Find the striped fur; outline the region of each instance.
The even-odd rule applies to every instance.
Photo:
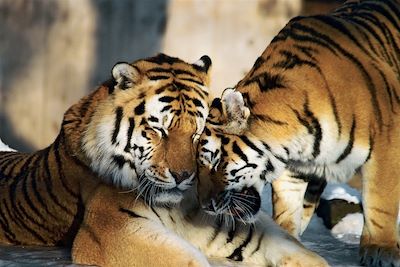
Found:
[[[363,200],[365,221],[360,248],[361,263],[370,266],[400,266],[397,217],[399,211],[400,189],[400,167],[398,159],[400,155],[400,115],[400,2],[395,0],[365,1],[349,1],[331,14],[294,18],[285,26],[257,60],[248,74],[232,89],[226,90],[220,99],[214,101],[204,133],[200,139],[199,162],[202,166],[199,188],[205,207],[213,212],[224,213],[246,220],[253,220],[259,209],[260,194],[265,183],[272,182],[274,191],[274,218],[296,236],[305,229],[318,201],[326,181],[346,181],[359,169],[363,174]]]
[[[194,187],[187,191],[184,200],[181,204],[171,207],[150,207],[140,200],[132,201],[132,194],[124,194],[113,188],[101,185],[93,194],[92,199],[88,201],[87,210],[84,220],[75,240],[72,251],[72,255],[74,263],[102,266],[145,266],[149,267],[190,266],[210,266],[206,258],[218,258],[223,261],[240,261],[246,263],[250,266],[327,266],[326,261],[314,253],[306,249],[295,239],[278,226],[266,214],[260,214],[259,220],[254,224],[244,224],[240,222],[228,221],[207,214],[200,208]],[[232,262],[224,265],[232,266]]]
[[[195,148],[199,134],[202,132],[208,112],[208,71],[211,65],[210,59],[206,55],[192,65],[178,59],[161,54],[154,57],[137,61],[132,64],[119,63],[114,66],[111,79],[73,106],[65,113],[60,132],[55,141],[47,148],[30,154],[18,152],[0,152],[0,242],[4,244],[35,245],[67,245],[71,243],[82,220],[87,200],[100,182],[104,181],[117,187],[135,191],[150,205],[173,204],[181,200],[184,191],[192,185],[196,168]]]

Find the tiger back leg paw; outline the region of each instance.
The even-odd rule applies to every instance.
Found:
[[[398,231],[398,223],[397,221],[399,209],[400,193],[400,185],[399,178],[393,179],[389,179],[390,176],[399,177],[400,171],[395,162],[393,163],[384,159],[385,157],[396,158],[396,150],[385,151],[388,144],[383,143],[376,147],[376,154],[371,155],[371,161],[363,167],[363,199],[364,225],[360,245],[360,257],[361,263],[367,266],[400,266],[400,249]],[[383,151],[387,153],[377,154]]]

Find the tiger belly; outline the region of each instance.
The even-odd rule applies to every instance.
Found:
[[[345,182],[351,178],[354,174],[369,158],[371,152],[369,142],[357,137],[354,132],[354,129],[350,129],[346,139],[338,135],[337,125],[326,119],[321,119],[320,123],[322,135],[319,141],[316,136],[310,135],[297,137],[293,143],[297,144],[302,143],[304,144],[300,147],[296,144],[293,148],[288,147],[294,156],[289,156],[287,167],[290,171],[296,172],[301,174],[312,175],[323,178],[327,181],[332,182]],[[315,148],[319,143],[319,153],[314,158]],[[296,149],[302,152],[295,153]],[[304,140],[303,142],[298,140]]]

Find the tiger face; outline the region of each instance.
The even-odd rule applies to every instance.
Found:
[[[226,89],[222,95],[221,99],[217,98],[213,101],[204,131],[201,135],[198,150],[199,180],[198,186],[199,198],[203,208],[210,213],[238,218],[244,221],[253,221],[261,207],[261,193],[266,182],[270,182],[277,176],[282,164],[272,153],[269,147],[249,131],[250,111],[245,105],[242,95],[232,89]]]
[[[155,57],[135,62],[133,64],[119,63],[113,67],[112,74],[115,84],[108,97],[99,104],[83,137],[83,149],[90,162],[91,168],[107,181],[122,188],[133,189],[150,204],[159,204],[178,203],[182,198],[184,191],[192,185],[196,170],[196,148],[200,134],[203,130],[208,112],[208,93],[209,77],[208,72],[212,63],[208,56],[204,56],[194,64],[188,64],[179,59],[161,54]]]

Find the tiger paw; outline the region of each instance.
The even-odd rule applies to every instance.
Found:
[[[360,261],[363,265],[368,266],[396,267],[400,267],[400,249],[399,245],[392,247],[382,247],[375,245],[367,245],[369,246],[364,246],[360,248]]]
[[[308,253],[298,253],[287,256],[282,259],[277,265],[277,266],[288,267],[328,267],[329,265],[324,258],[313,252],[309,251],[306,252]]]

